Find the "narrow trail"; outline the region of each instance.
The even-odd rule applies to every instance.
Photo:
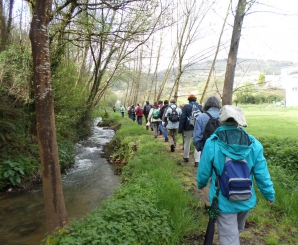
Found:
[[[171,157],[176,164],[187,169],[185,174],[186,180],[184,183],[185,187],[187,187],[189,192],[197,198],[203,200],[203,192],[197,188],[196,176],[198,167],[194,167],[194,162],[195,164],[192,148],[193,150],[194,145],[191,145],[191,149],[189,158],[189,162],[184,162],[183,155],[184,155],[183,150],[183,146],[176,142],[176,147],[175,152],[170,152],[170,146],[168,142],[165,142],[163,135],[158,135],[157,139],[163,142],[167,145],[167,148]],[[261,238],[264,235],[255,231],[254,224],[247,221],[246,223],[244,232],[241,233],[240,238],[240,245],[260,245],[264,244]],[[186,244],[191,245],[199,245],[203,244],[204,238],[204,234],[196,235],[191,234],[186,237]],[[218,233],[217,229],[217,225],[215,225],[215,233],[214,238],[213,245],[219,245]],[[204,208],[203,201],[199,203],[198,209]],[[153,131],[152,136],[153,138]],[[206,225],[207,228],[207,222]]]

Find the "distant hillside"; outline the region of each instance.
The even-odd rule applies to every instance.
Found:
[[[241,73],[245,72],[254,73],[263,73],[266,75],[279,75],[282,68],[294,65],[293,62],[287,61],[279,61],[267,60],[245,59],[239,58],[237,62],[236,69],[236,73]],[[226,60],[220,60],[216,62],[215,66],[215,70],[220,71],[225,71],[226,67]],[[198,69],[210,69],[212,61],[205,61],[207,62],[200,63],[191,68]]]
[[[260,60],[254,59],[248,59],[238,58],[238,59],[236,67],[236,75],[239,74],[247,73],[252,74],[258,74],[263,73],[266,75],[280,75],[280,72],[282,68],[289,66],[293,66],[294,64],[293,62],[287,61]],[[188,73],[190,72],[194,74],[195,73],[207,73],[208,75],[212,62],[213,61],[209,60],[204,62],[198,63],[194,65],[190,68],[188,69]],[[217,73],[225,72],[226,66],[226,60],[218,60],[216,63],[214,68]]]

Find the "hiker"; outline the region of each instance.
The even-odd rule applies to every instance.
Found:
[[[154,137],[157,138],[158,132],[159,122],[160,124],[161,119],[159,117],[159,110],[160,110],[157,102],[154,102],[153,106],[150,110],[148,117],[148,121],[151,122],[152,127],[153,129]]]
[[[197,117],[193,133],[193,142],[197,151],[200,152],[200,156],[201,156],[206,139],[211,135],[206,134],[205,132],[206,126],[210,119],[209,115],[218,120],[218,122],[217,126],[221,125],[220,124],[219,115],[219,111],[221,108],[221,103],[219,99],[215,96],[212,96],[207,99],[205,105],[204,103],[203,109],[204,113],[201,114]],[[209,186],[210,182],[201,192],[202,201],[204,202],[206,208],[210,206],[209,193]],[[198,167],[200,160],[200,158],[198,163],[195,163],[195,167]]]
[[[180,118],[179,124],[179,128],[178,133],[182,134],[183,142],[184,157],[183,158],[185,162],[189,162],[190,144],[192,136],[193,138],[194,124],[195,120],[198,115],[202,113],[202,105],[196,102],[197,98],[194,94],[189,94],[188,99],[189,103],[183,106],[182,110],[182,114]],[[194,153],[195,167],[197,166],[199,161],[200,161],[200,153],[195,149],[194,148]],[[192,125],[190,122],[192,119]]]
[[[144,115],[143,112],[143,108],[141,104],[137,107],[136,111],[137,119],[137,123],[140,125],[142,125],[142,119]]]
[[[248,213],[256,204],[256,194],[253,186],[258,186],[263,196],[269,203],[273,203],[275,199],[275,193],[268,169],[266,160],[263,154],[263,147],[257,139],[250,135],[242,128],[247,126],[245,116],[240,108],[230,105],[224,105],[219,112],[219,117],[222,124],[210,137],[205,143],[197,173],[197,183],[199,189],[203,189],[207,184],[210,177],[211,177],[209,196],[210,200],[217,194],[218,198],[213,199],[218,201],[218,205],[220,212],[216,218],[220,243],[222,245],[240,245],[239,234],[243,231]],[[226,191],[237,183],[241,183],[241,187],[247,190],[239,189]],[[233,168],[235,175],[231,177],[231,173],[226,162],[230,164],[229,166]],[[233,181],[233,185],[224,184],[224,180],[228,182]],[[253,178],[257,185],[252,185]],[[247,182],[239,182],[239,180],[244,180]],[[239,171],[239,167],[244,171]],[[228,175],[232,178],[227,179]],[[217,181],[218,188],[215,186]],[[209,235],[207,232],[205,238]],[[243,177],[245,172],[246,178]]]
[[[165,113],[169,105],[169,101],[168,100],[164,100],[164,104],[162,108],[160,110],[160,114],[159,116],[162,121],[162,122],[160,123],[165,122]],[[165,140],[165,142],[168,142],[168,132],[166,128],[164,126],[163,128],[163,133]]]
[[[206,101],[206,102],[203,107],[203,113],[199,115],[198,116],[194,127],[193,136],[193,140],[195,147],[197,151],[202,151],[205,143],[204,134],[206,125],[208,122],[210,118],[207,113],[214,118],[219,118],[219,111],[221,108],[221,103],[219,99],[215,96],[210,96]]]
[[[131,109],[130,111],[131,107],[132,106],[128,106],[127,110],[128,112],[128,117],[131,118]]]
[[[146,101],[146,103],[144,107],[143,113],[145,117],[146,122],[148,122],[148,117],[150,110],[152,107],[149,102],[150,101]],[[150,127],[146,125],[146,130],[150,129],[148,128]]]
[[[168,141],[170,145],[170,149],[172,153],[173,152],[175,151],[176,143],[176,137],[178,132],[179,124],[179,119],[182,113],[181,109],[176,105],[176,103],[175,99],[171,99],[170,102],[170,104],[167,109],[165,113],[165,120],[167,121],[167,125],[164,121],[163,123],[163,127],[167,128],[168,132]]]
[[[113,111],[116,112],[116,106],[114,104],[113,109]]]
[[[121,104],[120,110],[122,117],[124,117],[125,107],[122,105]]]
[[[162,121],[160,121],[159,128],[158,127],[159,133],[161,136],[163,134],[163,130]],[[163,101],[162,100],[158,100],[158,103],[159,109],[162,109],[163,105]],[[162,119],[161,116],[160,119]]]
[[[130,117],[134,122],[136,119],[136,115],[135,106],[133,105],[131,105],[129,112],[130,110]]]

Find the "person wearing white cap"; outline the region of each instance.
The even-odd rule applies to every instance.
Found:
[[[197,180],[198,188],[202,189],[207,186],[209,178],[211,177],[209,195],[210,201],[217,194],[218,205],[220,212],[217,218],[217,222],[220,245],[240,245],[239,235],[243,230],[249,212],[256,204],[256,195],[253,184],[249,186],[250,190],[250,195],[242,199],[237,200],[225,194],[225,186],[223,186],[221,179],[224,179],[223,170],[226,166],[227,158],[235,162],[242,163],[238,165],[245,166],[248,170],[248,180],[250,183],[254,179],[264,198],[270,203],[274,202],[275,198],[275,193],[268,169],[266,160],[263,154],[263,146],[257,139],[250,135],[242,128],[247,126],[246,120],[244,114],[240,108],[230,105],[225,105],[220,109],[219,117],[222,125],[216,130],[206,142],[202,154],[197,174]],[[246,164],[240,165],[245,162]],[[231,196],[233,193],[229,193]]]

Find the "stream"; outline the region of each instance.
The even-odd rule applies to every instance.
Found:
[[[79,219],[101,204],[101,202],[111,196],[116,187],[120,182],[119,177],[114,174],[114,169],[105,158],[101,157],[103,150],[103,146],[109,142],[113,137],[115,132],[113,130],[105,129],[96,126],[100,119],[96,119],[94,123],[92,136],[85,141],[79,142],[76,146],[75,165],[62,176],[63,190],[69,221],[73,219]],[[43,199],[42,186],[37,186],[32,190],[20,193],[6,193],[0,194],[0,245],[38,245],[47,236],[46,225],[46,220]]]

